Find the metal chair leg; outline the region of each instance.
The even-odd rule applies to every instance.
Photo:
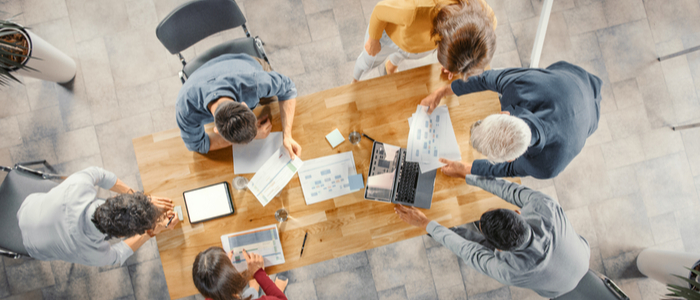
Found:
[[[682,55],[699,50],[700,50],[700,45],[698,46],[687,49],[671,54],[661,57],[658,58],[658,61],[660,61],[676,57]]]
[[[677,126],[673,126],[671,127],[673,131],[675,131],[687,129],[698,127],[700,127],[700,123],[694,123],[696,124],[692,124]]]

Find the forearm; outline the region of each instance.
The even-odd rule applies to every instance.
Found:
[[[483,159],[473,161],[471,170],[471,174],[489,177],[513,177],[524,176],[528,174],[521,174],[516,167],[515,162],[491,163],[490,161]]]
[[[436,222],[431,222],[427,227],[428,232],[430,233],[433,239],[451,251],[462,259],[465,263],[483,274],[492,276],[489,266],[495,258],[494,252],[491,250],[476,242],[467,240],[445,227],[440,225]]]
[[[465,179],[467,184],[478,187],[501,198],[506,201],[519,207],[522,207],[530,201],[533,195],[539,193],[519,184],[500,179],[491,178],[472,175],[465,176]]]
[[[266,295],[270,297],[277,297],[278,299],[282,299],[286,300],[288,298],[284,294],[272,281],[265,272],[264,269],[259,269],[254,273],[254,277],[256,281],[260,286],[263,290]]]
[[[296,99],[290,99],[288,100],[279,102],[281,119],[283,134],[284,137],[292,137],[292,129],[295,111]]]
[[[232,144],[226,140],[220,135],[216,133],[210,133],[208,134],[210,143],[209,147],[209,151],[212,151],[221,149],[226,147],[230,147]]]
[[[133,194],[135,191],[122,181],[118,178],[115,184],[110,190],[111,191],[121,194],[125,194],[130,193],[128,194]]]
[[[135,252],[148,241],[151,237],[148,233],[145,233],[141,235],[137,235],[126,239],[123,241]]]

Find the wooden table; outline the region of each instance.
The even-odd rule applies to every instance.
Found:
[[[171,298],[179,298],[198,293],[191,278],[191,268],[196,254],[212,246],[221,247],[220,235],[277,223],[273,213],[283,205],[289,210],[290,219],[281,225],[279,230],[286,263],[267,268],[268,273],[276,273],[381,246],[425,234],[422,230],[402,222],[394,212],[391,204],[364,200],[362,191],[307,206],[296,174],[278,198],[263,207],[250,192],[231,191],[236,214],[194,225],[189,224],[187,217],[174,229],[157,235],[158,248]],[[310,159],[348,151],[353,152],[357,170],[366,180],[372,143],[363,138],[359,145],[352,145],[346,141],[333,150],[323,137],[337,127],[345,137],[352,130],[362,131],[381,142],[406,147],[409,128],[407,120],[416,109],[416,105],[431,91],[448,83],[440,74],[440,65],[432,65],[324,91],[298,98],[292,136],[303,146],[302,159]],[[180,137],[178,128],[134,139],[133,142],[143,185],[146,193],[170,198],[185,211],[182,193],[187,190],[234,179],[231,148],[227,148],[204,155],[188,151]],[[431,210],[423,210],[428,217],[446,226],[453,226],[477,220],[484,211],[494,207],[515,208],[504,201],[478,188],[466,185],[463,179],[449,178],[438,172]],[[453,125],[465,162],[482,157],[469,146],[469,128],[472,123],[500,110],[497,93],[483,92],[459,97],[448,97],[442,101],[448,105]],[[273,104],[273,131],[281,131],[278,104]],[[309,232],[303,257],[299,258],[303,236]],[[206,130],[211,133],[211,123]]]

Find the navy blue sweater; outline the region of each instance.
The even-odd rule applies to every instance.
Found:
[[[494,177],[503,177],[530,176],[541,179],[553,178],[561,172],[582,149],[587,138],[597,129],[600,113],[601,89],[602,81],[596,76],[589,73],[577,66],[562,61],[551,65],[545,69],[516,68],[485,71],[482,75],[470,77],[467,82],[460,80],[454,81],[451,86],[454,93],[460,95],[488,90],[498,92],[501,96],[501,109],[524,120],[531,127],[533,139],[526,153],[512,162],[507,162],[494,164],[486,160],[474,160],[471,170],[471,174]]]

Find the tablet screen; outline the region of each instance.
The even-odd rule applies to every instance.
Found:
[[[233,208],[227,182],[223,182],[185,192],[183,194],[190,223],[195,223],[223,216],[228,215],[233,213]]]

